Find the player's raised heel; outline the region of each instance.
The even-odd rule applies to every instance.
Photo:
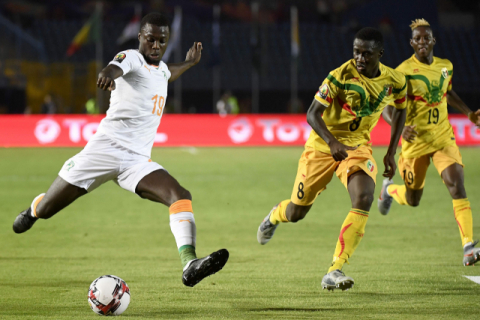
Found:
[[[330,272],[326,274],[323,278],[321,283],[322,287],[322,289],[327,289],[332,291],[335,289],[340,289],[343,291],[347,290],[353,287],[354,283],[354,280],[350,277],[346,276],[341,270],[337,269]]]
[[[257,232],[257,241],[262,245],[264,245],[270,241],[273,236],[275,231],[279,224],[275,225],[270,222],[270,217],[273,212],[277,207],[279,205],[275,206],[274,206],[270,212],[264,219],[260,225]]]
[[[226,263],[229,257],[229,252],[225,249],[221,249],[203,258],[191,261],[187,267],[183,272],[182,281],[185,286],[193,287],[194,286],[206,277],[214,274],[222,269]]]
[[[33,225],[38,219],[39,218],[32,217],[31,214],[31,208],[28,208],[28,209],[21,212],[16,218],[13,224],[13,231],[18,234],[21,233],[25,232],[30,229]]]
[[[466,266],[474,266],[475,263],[480,261],[480,248],[474,248],[476,244],[480,241],[477,240],[472,243],[468,244],[464,247],[464,252],[463,265]]]
[[[388,194],[387,189],[389,185],[393,184],[393,181],[387,178],[383,180],[382,189],[377,203],[378,207],[379,210],[381,214],[386,215],[389,213],[393,201],[393,197],[392,197]]]

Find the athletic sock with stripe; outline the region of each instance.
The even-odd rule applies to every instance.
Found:
[[[408,203],[406,199],[406,189],[405,185],[397,185],[393,184],[388,186],[387,191],[388,194],[393,197],[395,201],[401,205],[408,205]]]
[[[171,205],[169,209],[170,215],[170,224],[171,230],[175,238],[183,269],[191,260],[196,259],[195,247],[196,243],[196,228],[191,201],[192,200],[179,200]]]
[[[341,228],[340,234],[337,243],[331,267],[329,268],[328,272],[338,269],[341,270],[345,262],[348,262],[348,258],[350,258],[359,244],[364,234],[369,212],[358,209],[352,208],[346,218]]]
[[[455,219],[459,227],[460,234],[462,241],[462,245],[464,246],[468,243],[473,241],[473,226],[472,213],[470,203],[467,198],[463,199],[453,199],[453,203],[454,213]]]
[[[279,203],[270,216],[270,222],[275,225],[280,223],[281,222],[289,222],[287,218],[286,217],[286,211],[288,204],[292,201],[288,199],[283,201]]]

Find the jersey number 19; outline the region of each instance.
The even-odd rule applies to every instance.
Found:
[[[157,115],[161,117],[162,113],[165,103],[165,98],[162,96],[155,95],[151,100],[153,100],[153,107],[152,114],[155,114],[155,110],[157,114]]]

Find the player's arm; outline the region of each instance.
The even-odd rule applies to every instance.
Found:
[[[314,99],[312,103],[307,112],[307,122],[318,135],[328,144],[330,148],[331,154],[335,161],[341,161],[347,158],[348,156],[347,150],[355,150],[357,147],[351,147],[344,145],[338,141],[328,129],[322,117],[323,113],[327,107],[315,99]]]
[[[395,156],[397,147],[403,130],[406,118],[406,108],[401,109],[393,108],[392,109],[390,121],[391,127],[391,136],[389,146],[386,154],[384,158],[385,172],[384,170],[383,176],[392,179],[395,174],[396,168]]]
[[[480,110],[478,110],[474,112],[469,108],[453,90],[449,90],[448,92],[447,90],[447,103],[464,114],[465,115],[467,115],[470,121],[480,128]]]
[[[114,80],[122,76],[123,74],[123,70],[119,67],[115,65],[111,64],[110,64],[106,67],[99,73],[97,83],[97,87],[101,89],[106,91],[107,90],[111,91],[115,90],[115,82]]]
[[[173,63],[167,64],[169,70],[171,74],[168,82],[172,82],[179,78],[181,74],[182,74],[190,68],[197,64],[201,58],[201,52],[203,48],[201,42],[194,42],[193,46],[188,50],[185,61],[180,63]]]
[[[412,143],[416,138],[418,134],[419,133],[415,130],[416,126],[417,125],[408,126],[410,125],[405,125],[402,131],[402,135],[401,135],[404,140],[409,142]],[[392,121],[393,113],[395,109],[393,106],[387,105],[387,106],[382,113],[382,116],[385,121],[391,126],[392,125]]]

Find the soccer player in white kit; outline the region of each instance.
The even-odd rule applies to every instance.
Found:
[[[122,51],[99,74],[97,84],[98,88],[111,91],[110,106],[96,133],[81,152],[65,162],[56,179],[45,194],[41,194],[34,199],[30,207],[19,214],[13,224],[13,228],[16,233],[22,233],[30,229],[39,218],[48,219],[80,197],[111,179],[121,187],[137,194],[141,197],[169,206],[171,229],[176,241],[183,267],[182,281],[187,286],[193,286],[204,278],[221,270],[227,261],[230,253],[224,248],[201,259],[197,259],[195,251],[196,229],[191,202],[192,197],[189,191],[184,188],[160,165],[150,159],[151,151],[156,133],[164,110],[168,83],[177,79],[180,75],[200,61],[202,46],[201,42],[195,42],[186,55],[186,61],[179,63],[165,64],[161,59],[166,50],[170,34],[168,19],[161,13],[150,13],[143,18],[140,25],[139,42],[139,49]]]

